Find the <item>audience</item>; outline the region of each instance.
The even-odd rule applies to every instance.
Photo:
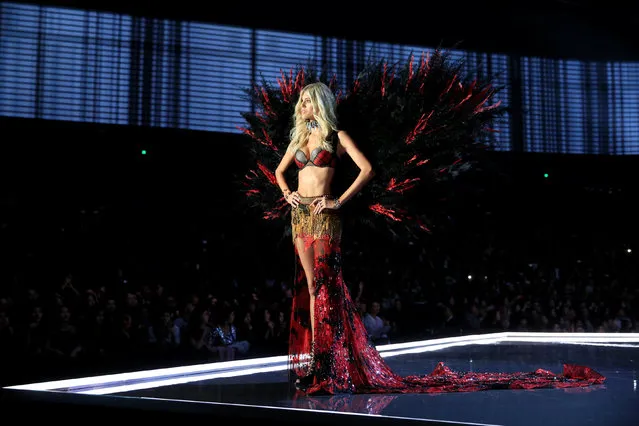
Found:
[[[207,274],[193,274],[203,259],[186,260],[178,273],[158,279],[152,277],[132,278],[120,263],[111,264],[112,276],[78,274],[72,269],[58,275],[58,282],[42,282],[26,277],[19,267],[3,265],[3,277],[11,277],[12,284],[0,287],[0,351],[4,383],[61,375],[84,368],[92,374],[98,374],[97,367],[113,371],[286,354],[291,298],[291,270],[282,269],[277,277],[255,272],[255,278],[216,277],[212,266]],[[612,237],[586,243],[588,230],[580,237],[555,235],[552,239],[553,250],[531,252],[531,247],[546,244],[548,237],[543,231],[549,223],[529,223],[526,238],[500,238],[497,228],[480,229],[462,238],[439,241],[435,248],[423,246],[416,257],[379,249],[384,261],[371,263],[368,274],[355,273],[355,267],[344,272],[373,344],[381,344],[470,333],[505,331],[605,332],[610,333],[637,332],[639,314],[636,254],[625,244]],[[18,362],[27,369],[14,368]],[[387,268],[384,273],[372,268]]]

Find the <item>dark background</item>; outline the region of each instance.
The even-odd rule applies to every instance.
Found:
[[[278,226],[269,226],[241,203],[232,179],[247,169],[245,137],[231,134],[135,126],[119,126],[3,118],[3,131],[0,203],[2,216],[22,224],[3,233],[4,261],[17,264],[28,281],[53,277],[81,267],[95,272],[104,267],[106,277],[114,273],[113,264],[123,264],[143,278],[161,278],[191,268],[193,255],[209,257],[216,276],[226,279],[243,274],[261,277],[291,268],[290,246]],[[432,2],[398,5],[344,2],[318,10],[309,2],[258,3],[250,7],[238,2],[203,2],[186,0],[176,3],[60,0],[34,3],[87,8],[175,19],[185,19],[314,33],[355,39],[449,46],[461,41],[463,49],[588,60],[636,60],[639,50],[631,33],[637,18],[622,7],[603,9],[592,2],[562,1],[540,1],[503,5],[493,1]],[[459,188],[472,195],[459,195],[450,205],[459,221],[456,233],[481,228],[487,219],[503,228],[505,234],[516,228],[522,240],[530,220],[553,219],[557,233],[579,226],[593,233],[622,233],[629,242],[637,237],[634,211],[636,156],[566,155],[514,152],[494,152],[493,174],[471,178]],[[368,261],[353,265],[374,274]],[[52,248],[69,241],[66,254]],[[365,236],[351,236],[351,243]],[[17,287],[16,279],[5,277]]]
[[[282,280],[291,279],[293,263],[292,248],[279,226],[270,226],[259,218],[260,212],[245,209],[232,178],[249,168],[245,137],[231,134],[136,126],[123,126],[2,118],[0,153],[0,258],[9,267],[3,268],[2,286],[6,293],[34,286],[45,289],[56,287],[70,270],[77,281],[93,287],[114,281],[119,268],[140,285],[162,283],[179,287],[181,282],[203,282],[221,293],[235,279],[258,282],[270,277]],[[417,4],[323,3],[320,11],[313,2],[261,2],[252,7],[244,3],[182,1],[178,3],[93,1],[41,1],[37,4],[64,5],[179,19],[195,19],[228,24],[304,32],[354,39],[450,46],[461,41],[463,49],[581,60],[636,61],[639,51],[632,34],[638,19],[623,8],[600,9],[589,2],[537,1],[504,6],[492,1]],[[427,250],[463,248],[477,235],[487,233],[520,249],[519,260],[533,262],[544,256],[566,257],[568,263],[591,253],[600,241],[634,248],[637,241],[637,156],[567,155],[515,152],[493,152],[491,173],[473,175],[455,185],[456,196],[447,203],[454,226],[423,241]],[[371,280],[385,273],[388,258],[397,270],[415,268],[420,249],[386,241],[382,235],[349,235],[346,244],[346,278]],[[554,247],[554,241],[573,239],[574,252],[564,253]]]

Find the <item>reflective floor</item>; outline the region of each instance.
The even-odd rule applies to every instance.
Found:
[[[390,357],[386,361],[400,375],[428,373],[441,361],[454,370],[462,371],[525,372],[541,368],[561,373],[564,363],[587,365],[607,377],[606,384],[584,388],[524,390],[497,390],[463,393],[391,395],[365,395],[313,397],[298,396],[289,386],[286,371],[280,371],[226,378],[112,394],[121,396],[155,398],[174,400],[213,402],[322,410],[474,424],[537,426],[581,425],[634,426],[639,425],[639,393],[637,389],[637,364],[639,360],[639,347],[636,343],[611,345],[582,345],[563,343],[523,343],[503,342],[494,344],[456,347],[430,352]]]

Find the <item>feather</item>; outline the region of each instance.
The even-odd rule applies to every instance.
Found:
[[[337,112],[341,130],[346,130],[373,164],[376,176],[355,198],[345,205],[347,225],[362,230],[385,230],[387,235],[412,241],[440,226],[436,223],[439,192],[436,188],[463,175],[482,163],[482,153],[493,149],[487,141],[497,119],[502,115],[506,108],[496,97],[499,91],[488,77],[481,79],[469,72],[463,73],[464,65],[461,61],[453,61],[449,52],[438,49],[422,53],[417,61],[412,53],[404,64],[389,63],[383,58],[373,60],[357,73],[357,79],[348,87],[341,87],[336,77],[319,74],[311,67],[302,64],[286,72],[282,71],[275,87],[264,82],[245,91],[257,109],[243,114],[247,126],[240,129],[247,139],[253,165],[250,173],[241,173],[237,180],[238,190],[247,194],[243,198],[251,207],[260,209],[266,221],[279,221],[285,227],[290,227],[289,209],[281,206],[281,193],[271,171],[276,168],[286,150],[294,107],[302,87],[314,81],[324,81],[337,97]],[[336,175],[335,193],[341,193],[359,173],[354,164],[346,162]],[[292,172],[286,178],[293,188],[296,176]]]

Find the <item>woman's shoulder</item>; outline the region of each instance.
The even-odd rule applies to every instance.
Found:
[[[341,129],[335,129],[329,134],[329,138],[327,139],[337,142],[341,140],[346,136],[347,138],[348,134],[345,130]]]
[[[350,136],[350,135],[347,130],[341,129],[335,129],[333,133],[338,139],[342,140],[345,138],[349,138]]]

